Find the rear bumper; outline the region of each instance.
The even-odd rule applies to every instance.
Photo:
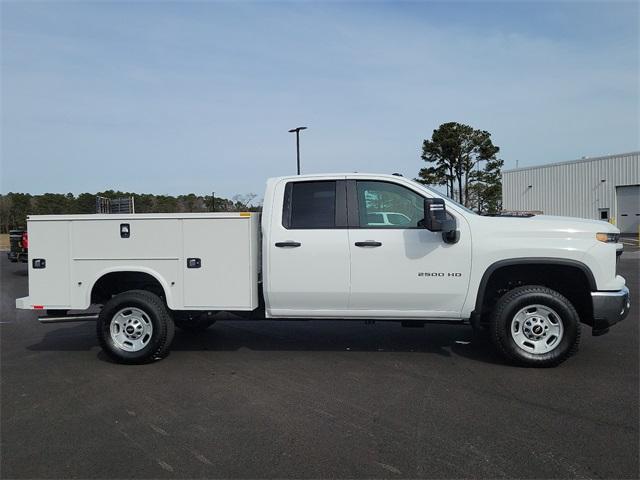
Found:
[[[31,304],[30,297],[23,297],[21,298],[17,298],[15,302],[17,310],[18,309],[32,309],[33,305]]]
[[[30,310],[47,311],[51,311],[55,312],[72,310],[69,305],[42,304],[34,304],[34,300],[28,296],[15,299],[15,304],[17,309]]]
[[[600,291],[591,293],[592,298],[594,322],[593,325],[593,335],[601,335],[608,332],[609,327],[625,319],[629,313],[630,307],[630,297],[629,290],[626,286],[618,291]]]

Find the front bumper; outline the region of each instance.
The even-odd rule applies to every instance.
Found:
[[[599,291],[591,293],[593,308],[593,318],[592,332],[594,336],[601,335],[607,333],[610,327],[626,318],[630,309],[630,295],[629,290],[626,286],[618,291]]]

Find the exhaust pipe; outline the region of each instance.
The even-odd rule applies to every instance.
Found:
[[[39,322],[44,324],[55,323],[78,322],[83,321],[96,321],[98,318],[98,314],[76,314],[78,315],[64,316],[49,316],[39,317],[38,320]]]

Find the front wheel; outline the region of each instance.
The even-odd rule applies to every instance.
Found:
[[[119,294],[106,302],[99,315],[97,326],[97,333],[102,347],[109,356],[118,362],[136,364],[146,362],[164,357],[168,353],[174,334],[174,324],[162,300],[155,294],[141,290],[133,290]]]
[[[507,358],[522,365],[538,367],[550,367],[558,365],[578,351],[580,336],[580,323],[578,314],[570,301],[558,292],[543,286],[522,286],[508,292],[498,300],[490,322],[491,337],[498,350]]]

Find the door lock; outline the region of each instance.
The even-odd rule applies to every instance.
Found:
[[[191,268],[189,269],[196,268],[201,268],[201,259],[199,258],[187,258],[187,268]]]

